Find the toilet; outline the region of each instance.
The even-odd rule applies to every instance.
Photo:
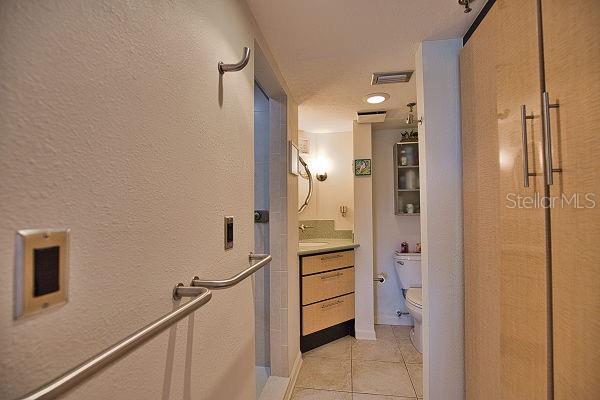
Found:
[[[414,321],[414,326],[410,333],[411,340],[415,348],[422,353],[423,349],[422,342],[422,307],[423,302],[422,298],[421,261],[421,253],[397,253],[394,257],[394,264],[395,270],[399,279],[400,285],[405,298],[405,303]]]

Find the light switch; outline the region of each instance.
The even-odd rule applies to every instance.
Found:
[[[231,216],[227,216],[229,217],[225,217],[225,224],[224,228],[225,240],[225,244],[224,248],[227,250],[233,248],[234,228],[233,221],[233,217]]]
[[[44,229],[30,229],[17,231],[15,278],[15,320],[41,311],[51,306],[67,302],[68,284],[68,230]]]

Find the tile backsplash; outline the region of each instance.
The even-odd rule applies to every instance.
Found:
[[[299,232],[299,240],[316,239],[324,238],[337,239],[353,239],[353,230],[335,230],[334,220],[300,220],[298,224],[303,224],[312,227]]]

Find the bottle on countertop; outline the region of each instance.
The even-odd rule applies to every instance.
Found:
[[[419,241],[417,244],[416,242],[416,247],[415,252],[417,253],[421,253],[421,244]]]

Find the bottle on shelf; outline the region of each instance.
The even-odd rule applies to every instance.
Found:
[[[402,149],[404,150],[401,150],[400,160],[401,166],[407,166],[408,164],[408,159],[406,150]]]
[[[408,243],[405,241],[401,243],[401,247],[400,252],[403,253],[407,253],[409,252]]]

